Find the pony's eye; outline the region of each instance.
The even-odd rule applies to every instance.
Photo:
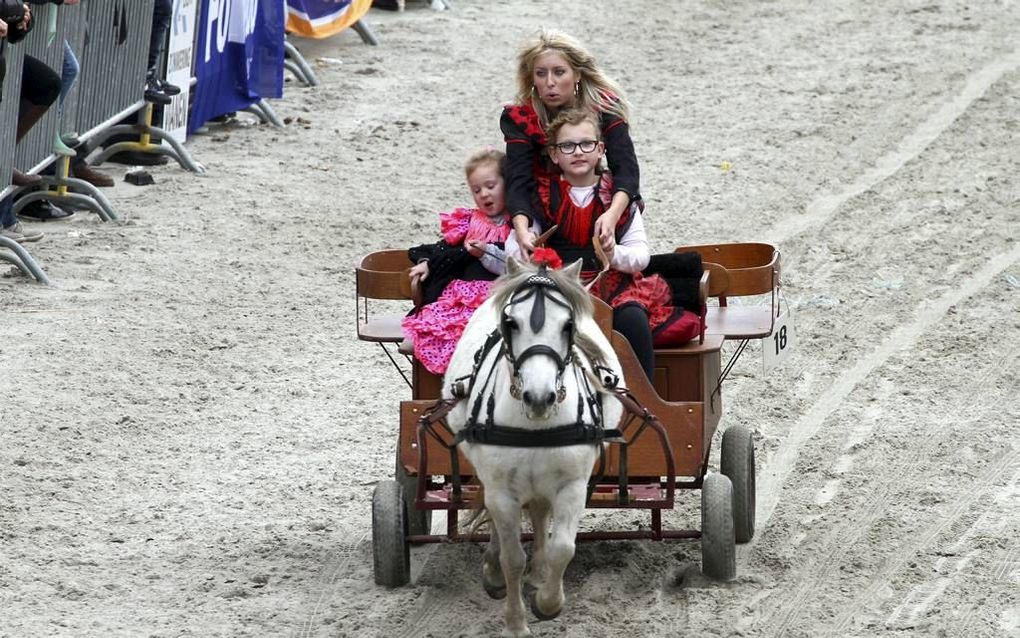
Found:
[[[515,318],[507,317],[505,320],[506,327],[510,330],[515,331],[519,330],[519,325]]]
[[[564,324],[563,328],[563,332],[568,334],[573,332],[574,328],[574,322],[572,321],[568,321]]]

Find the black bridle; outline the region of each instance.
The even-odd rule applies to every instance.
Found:
[[[510,393],[515,398],[520,400],[520,368],[525,361],[534,356],[547,356],[553,360],[557,368],[557,400],[561,403],[565,396],[565,390],[563,386],[563,374],[573,360],[574,345],[576,328],[574,310],[570,305],[555,295],[548,294],[553,291],[562,293],[556,283],[547,273],[545,266],[541,266],[538,272],[530,276],[516,288],[501,311],[501,319],[499,325],[499,334],[504,346],[504,355],[511,367],[512,375]],[[560,306],[568,311],[569,318],[564,328],[566,332],[566,355],[562,354],[547,344],[536,344],[529,347],[519,354],[515,354],[513,348],[512,333],[519,328],[509,314],[510,307],[533,298],[534,299],[529,318],[529,326],[533,332],[537,333],[544,327],[547,300]]]
[[[500,312],[500,323],[476,352],[471,374],[454,380],[450,387],[455,402],[470,397],[483,375],[482,367],[493,351],[498,349],[476,395],[465,427],[456,434],[454,446],[461,441],[518,447],[551,447],[588,443],[597,444],[620,435],[617,429],[605,430],[602,405],[597,391],[589,382],[588,375],[574,357],[576,329],[574,308],[549,291],[562,293],[543,265],[539,270],[517,286]],[[566,396],[563,378],[568,367],[572,369],[578,383],[577,416],[574,423],[552,428],[535,430],[500,425],[494,422],[495,399],[494,388],[491,384],[500,359],[505,358],[511,369],[510,395],[515,399],[521,400],[519,371],[521,364],[531,356],[549,356],[557,365],[557,402],[562,402]],[[536,333],[544,326],[546,299],[565,308],[571,313],[565,328],[567,335],[567,347],[565,355],[544,344],[536,344],[515,355],[513,351],[511,333],[517,329],[507,312],[512,305],[526,301],[535,297],[528,324]],[[615,390],[618,379],[611,369],[591,361],[591,373],[608,390]],[[585,405],[592,420],[586,423],[583,419]],[[482,421],[483,404],[486,414]]]

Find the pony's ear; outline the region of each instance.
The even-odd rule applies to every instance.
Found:
[[[516,274],[521,271],[521,266],[519,262],[511,255],[507,255],[506,264],[507,270],[507,274],[511,276]]]
[[[576,280],[580,280],[580,275],[582,268],[583,263],[581,259],[579,259],[563,269],[563,273],[569,278]]]

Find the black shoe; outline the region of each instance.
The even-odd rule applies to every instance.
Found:
[[[105,161],[132,166],[154,166],[167,164],[169,160],[167,156],[154,153],[133,150],[129,151],[122,151],[114,154]]]
[[[168,82],[164,79],[156,78],[154,81],[163,94],[170,96],[175,96],[181,94],[181,88]]]
[[[171,104],[171,98],[161,90],[155,78],[151,77],[147,79],[144,94],[144,99],[148,102],[158,105],[162,105],[165,106]]]
[[[65,219],[74,215],[74,212],[66,210],[46,200],[33,201],[18,212],[18,217],[24,217],[39,221],[45,221]]]

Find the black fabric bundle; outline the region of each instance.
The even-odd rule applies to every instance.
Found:
[[[673,304],[700,315],[699,285],[703,270],[702,260],[700,254],[696,252],[683,252],[652,255],[648,266],[642,273],[646,275],[657,274],[669,284],[673,297]]]

